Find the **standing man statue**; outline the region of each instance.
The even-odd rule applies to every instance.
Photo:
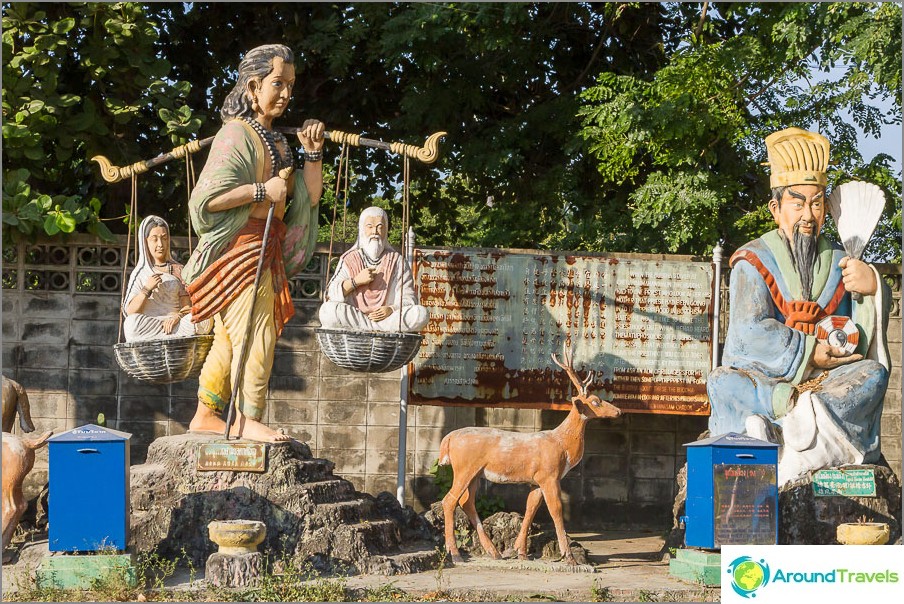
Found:
[[[711,434],[743,433],[782,444],[778,478],[780,486],[810,471],[839,465],[878,462],[880,455],[880,420],[890,367],[885,340],[889,294],[875,267],[849,257],[820,233],[827,214],[826,190],[829,143],[823,135],[791,127],[766,137],[772,195],[768,206],[778,228],[741,247],[730,259],[730,319],[721,365],[708,378],[707,389],[712,409],[709,425]],[[815,339],[815,323],[829,315],[850,317],[859,331],[859,342],[854,354]],[[852,293],[863,295],[860,301],[853,299]]]
[[[182,271],[191,299],[194,322],[214,318],[214,342],[199,376],[198,406],[188,430],[224,434],[226,426],[220,415],[230,400],[232,385],[243,363],[243,376],[236,400],[237,416],[229,431],[232,435],[260,442],[284,441],[290,438],[262,423],[276,340],[294,311],[287,280],[306,266],[316,242],[318,207],[322,192],[322,150],[325,124],[313,119],[306,120],[297,136],[304,149],[304,165],[286,178],[279,174],[296,165],[285,137],[272,128],[272,122],[285,112],[296,82],[293,53],[288,47],[276,44],[257,47],[246,54],[238,67],[238,81],[224,103],[221,114],[224,124],[213,141],[208,159],[188,204],[201,241]],[[275,204],[258,291],[253,288],[270,203]],[[247,359],[240,359],[250,314],[253,325]]]
[[[359,219],[358,238],[354,246],[341,256],[338,266],[328,286],[327,298],[318,312],[322,327],[366,331],[394,331],[417,332],[425,326],[430,318],[427,309],[419,304],[415,294],[411,270],[398,252],[388,245],[388,215],[380,207],[369,207],[363,211]]]

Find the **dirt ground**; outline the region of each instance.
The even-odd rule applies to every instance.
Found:
[[[573,568],[558,562],[497,560],[475,557],[462,564],[435,571],[399,576],[361,575],[344,578],[346,587],[352,590],[375,589],[388,586],[403,591],[412,598],[437,599],[437,595],[460,601],[530,601],[707,602],[720,601],[720,590],[684,582],[669,575],[668,562],[659,559],[664,537],[653,532],[636,530],[577,533],[570,534],[588,550],[590,565]],[[45,540],[25,544],[13,563],[3,566],[2,583],[3,601],[16,601],[17,586],[22,585],[47,553],[47,544]],[[186,573],[178,572],[167,581],[167,587],[182,591],[196,590],[204,586],[203,578],[196,578],[191,584]]]

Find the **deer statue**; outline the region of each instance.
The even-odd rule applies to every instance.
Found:
[[[561,479],[582,460],[584,449],[584,435],[587,421],[596,418],[614,418],[621,415],[621,409],[587,392],[594,378],[592,371],[582,383],[573,368],[571,355],[565,350],[565,364],[560,363],[555,354],[551,355],[553,362],[565,371],[577,389],[577,395],[572,398],[572,408],[563,422],[556,429],[530,433],[520,433],[484,427],[461,428],[446,435],[440,445],[439,464],[453,466],[453,485],[442,501],[444,514],[445,545],[454,562],[462,561],[454,536],[454,509],[459,503],[477,532],[481,545],[490,556],[497,559],[501,556],[486,534],[476,511],[475,498],[481,476],[494,483],[529,483],[538,486],[529,493],[522,525],[513,547],[520,558],[526,559],[529,528],[543,496],[554,522],[560,551],[566,562],[573,565],[575,560],[568,546],[562,514]]]
[[[26,502],[23,494],[22,485],[28,473],[32,470],[35,460],[35,451],[46,445],[47,441],[52,435],[53,431],[48,431],[37,438],[28,438],[2,431],[2,537],[3,563],[7,562],[8,558],[5,550],[10,543],[20,520],[26,508]]]
[[[27,391],[17,382],[3,375],[2,380],[2,432],[12,432],[15,424],[15,418],[18,413],[20,427],[24,433],[34,432],[35,428],[31,418],[29,401]]]

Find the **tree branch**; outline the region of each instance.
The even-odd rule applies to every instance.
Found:
[[[695,37],[699,40],[705,20],[708,9],[709,2],[708,0],[703,3],[703,6],[701,16],[697,26],[694,32]]]

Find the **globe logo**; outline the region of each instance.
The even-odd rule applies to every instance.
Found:
[[[756,591],[768,584],[770,577],[770,569],[764,560],[756,561],[748,556],[741,556],[732,561],[728,566],[727,572],[731,579],[731,584],[734,591],[744,598],[751,598],[756,597]]]

